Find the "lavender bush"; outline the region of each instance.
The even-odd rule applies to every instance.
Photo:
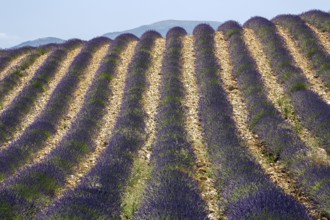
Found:
[[[73,152],[78,152],[77,148],[83,149],[87,144],[83,142],[87,140],[88,137],[81,134],[73,129],[60,143],[54,151],[41,163],[32,166],[17,175],[17,177],[6,183],[1,190],[5,194],[11,194],[19,198],[13,207],[20,207],[15,213],[14,217],[24,216],[27,218],[34,218],[37,210],[51,200],[56,190],[65,184],[65,176],[69,171],[65,169],[68,167],[72,168],[74,161],[65,161],[66,158],[58,157],[65,151],[70,160]],[[26,142],[18,141],[15,146],[9,148],[9,152],[6,156],[7,161],[14,159],[14,168],[20,164],[20,160],[24,160],[39,148],[39,145],[34,145],[34,141],[41,143],[45,141],[46,138],[54,133],[60,116],[66,112],[69,103],[72,98],[71,95],[77,86],[79,81],[83,75],[92,58],[92,54],[99,48],[108,43],[110,39],[104,38],[97,38],[88,42],[83,50],[74,60],[70,67],[68,72],[58,85],[55,90],[43,113],[29,129],[23,138],[26,138],[27,143],[31,143],[30,147],[25,145]],[[9,201],[5,198],[0,197],[1,204],[8,204]],[[82,139],[78,141],[71,141],[75,134]],[[88,99],[84,106],[88,105],[92,100]],[[85,118],[79,116],[77,120],[82,120]],[[11,170],[10,166],[7,166],[7,172]],[[21,206],[19,200],[24,200]],[[5,213],[0,211],[0,217]],[[24,204],[28,204],[28,208],[24,207]],[[67,165],[71,162],[71,166]],[[73,149],[66,149],[71,147]]]
[[[25,54],[26,53],[30,53],[35,50],[34,49],[30,47],[22,47],[24,48],[15,49],[11,49],[3,50],[1,51],[0,62],[0,74],[10,63],[11,62],[15,59],[21,55]]]
[[[265,175],[262,169],[249,153],[238,136],[234,121],[232,117],[232,107],[227,99],[226,93],[222,87],[222,81],[218,76],[220,67],[214,53],[214,31],[210,26],[202,24],[196,27],[193,33],[195,37],[195,46],[196,60],[195,67],[199,90],[201,94],[201,98],[199,102],[199,111],[210,158],[213,163],[216,177],[216,187],[224,200],[224,204],[219,204],[219,206],[224,207],[226,216],[230,219],[292,219],[296,218],[303,219],[309,219],[305,209],[296,201],[291,197],[287,195],[270,181],[269,177]],[[240,53],[235,53],[234,70],[236,61],[245,66],[241,68],[240,76],[246,75],[245,68],[249,68],[252,64],[240,58],[243,56],[245,50],[237,45],[230,45],[236,49]],[[240,32],[239,25],[233,22],[228,22],[221,26],[220,30],[225,29],[225,36],[234,36]],[[250,92],[259,94],[262,89],[258,83],[258,78],[253,78],[254,82]],[[263,100],[260,93],[259,101],[261,105],[256,108],[263,106],[269,107],[266,100]],[[272,110],[265,107],[265,113],[273,114]],[[250,80],[246,76],[244,80]]]
[[[317,28],[323,32],[328,32],[330,35],[330,13],[319,10],[311,10],[301,14],[300,16],[304,21],[309,23],[313,25]]]
[[[188,143],[184,127],[183,107],[182,100],[184,97],[184,88],[181,81],[182,73],[182,38],[187,34],[184,29],[176,27],[171,29],[167,34],[166,39],[166,52],[163,60],[162,71],[162,80],[160,106],[157,118],[158,123],[157,125],[158,129],[151,157],[151,162],[153,169],[150,179],[147,185],[142,204],[135,217],[138,219],[207,219],[206,204],[202,199],[196,182],[191,176],[190,170],[192,170],[196,159],[190,143]]]
[[[249,123],[253,132],[255,132],[266,145],[268,152],[272,155],[283,161],[291,172],[295,174],[302,189],[312,195],[316,195],[316,192],[311,192],[311,188],[305,184],[300,179],[310,175],[313,169],[314,170],[317,181],[325,181],[329,176],[315,171],[329,168],[317,164],[312,161],[306,156],[307,148],[299,138],[270,103],[267,99],[265,90],[263,87],[260,75],[256,70],[256,65],[250,55],[241,51],[247,51],[241,35],[242,29],[236,22],[228,23],[219,28],[225,33],[230,43],[230,51],[232,59],[234,62],[234,74],[237,78],[239,87],[241,90],[249,112]],[[283,44],[279,44],[278,41],[274,40],[274,36],[265,34],[273,29],[268,26],[262,28],[262,24],[266,19],[254,18],[247,22],[245,26],[251,28],[256,29],[257,36],[261,38],[261,34],[264,38],[263,43],[266,52],[272,63],[278,65],[278,72],[282,71],[281,80],[285,77],[286,89],[289,94],[301,94],[309,91],[304,88],[299,90],[293,90],[291,85],[297,82],[302,82],[304,79],[300,71],[294,73],[295,67],[289,66],[291,58],[284,52]],[[321,209],[327,206],[325,201],[314,199],[320,202]],[[328,192],[328,186],[324,185],[320,188]],[[293,74],[284,75],[290,70]],[[235,29],[235,34],[227,35],[234,31]],[[267,113],[267,108],[272,110]],[[261,28],[258,31],[256,27]],[[257,86],[259,89],[255,89]]]
[[[286,29],[295,40],[297,42],[298,46],[303,53],[311,62],[314,68],[316,73],[324,82],[329,89],[330,87],[330,56],[325,50],[318,40],[315,34],[305,23],[299,16],[289,15],[282,15],[276,17],[272,20],[275,24],[280,25]]]
[[[121,195],[130,173],[133,162],[133,156],[141,147],[144,142],[145,136],[144,127],[145,115],[142,104],[142,96],[146,88],[146,74],[151,62],[151,53],[155,40],[161,36],[157,32],[151,31],[145,33],[141,38],[137,46],[132,60],[129,66],[125,86],[123,100],[118,119],[113,130],[113,134],[105,151],[98,160],[96,165],[83,179],[78,187],[66,193],[64,197],[46,210],[40,217],[41,219],[46,218],[50,219],[78,217],[84,219],[98,219],[102,218],[109,219],[119,219],[120,215]],[[122,42],[117,39],[112,47],[112,52],[110,56],[115,63],[120,62],[120,54],[124,48]]]

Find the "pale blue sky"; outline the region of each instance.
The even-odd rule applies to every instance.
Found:
[[[51,36],[66,39],[72,38],[89,39],[109,32],[125,30],[167,19],[190,20],[206,20],[221,21],[234,20],[243,23],[251,17],[258,15],[270,19],[277,15],[287,13],[298,14],[311,9],[320,9],[326,11],[330,11],[330,0],[275,0],[271,1],[263,0],[228,0],[224,1],[218,0],[160,0],[156,1],[148,0],[137,1],[103,0],[0,0],[0,48],[4,48],[16,45],[21,42],[38,38]]]

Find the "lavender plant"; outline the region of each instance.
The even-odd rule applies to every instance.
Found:
[[[306,78],[303,74],[302,70],[296,67],[292,56],[284,46],[284,42],[277,33],[275,25],[266,19],[259,17],[255,17],[246,22],[245,26],[254,30],[258,38],[264,46],[264,50],[270,60],[270,64],[275,73],[277,74],[278,78],[283,85],[285,90],[290,97],[297,113],[302,120],[302,122],[314,135],[319,137],[323,142],[325,148],[329,153],[330,147],[328,137],[330,137],[330,110],[329,105],[322,100],[317,94],[308,89],[308,83]]]
[[[191,146],[187,139],[184,127],[183,107],[182,100],[184,97],[184,91],[181,79],[182,71],[182,39],[186,34],[185,30],[177,27],[172,29],[167,33],[166,40],[166,53],[163,60],[162,71],[162,75],[161,96],[159,112],[157,116],[158,128],[151,158],[151,162],[153,169],[150,180],[147,184],[146,189],[141,207],[136,214],[137,219],[207,219],[206,204],[202,199],[196,181],[191,177],[194,164],[196,159]]]
[[[301,14],[300,17],[306,22],[310,23],[321,31],[324,32],[328,32],[330,35],[330,13],[319,10],[311,10]]]
[[[26,53],[30,53],[35,50],[30,47],[22,47],[24,48],[15,49],[11,49],[3,50],[1,51],[0,62],[0,74],[10,63],[11,62],[15,59],[21,55],[25,54]]]
[[[18,174],[17,177],[10,180],[2,187],[1,191],[6,195],[14,195],[10,197],[0,197],[1,203],[5,205],[12,203],[16,204],[12,207],[17,207],[17,209],[12,217],[23,218],[34,218],[38,209],[50,201],[57,189],[65,184],[65,175],[70,171],[66,169],[72,168],[74,162],[79,158],[78,155],[76,160],[70,161],[70,157],[74,152],[79,153],[79,149],[87,154],[86,150],[87,143],[82,142],[88,140],[88,136],[84,136],[82,131],[77,128],[71,131],[60,143],[57,147],[43,162],[34,165]],[[71,65],[69,71],[61,81],[55,90],[50,101],[47,105],[45,112],[37,119],[35,124],[32,125],[29,136],[24,138],[28,138],[35,139],[40,142],[44,141],[46,137],[54,133],[58,121],[60,116],[59,113],[65,113],[72,98],[71,95],[76,88],[80,79],[83,75],[92,58],[92,54],[99,48],[108,43],[109,39],[101,37],[92,40],[88,42],[83,50],[75,59]],[[31,144],[33,145],[29,146],[23,145],[23,149],[17,146],[10,153],[12,157],[6,154],[9,164],[12,158],[19,157],[15,161],[16,167],[20,159],[26,159],[23,151],[35,151],[40,146]],[[89,115],[80,113],[80,115],[86,117],[78,117],[77,121],[83,120]],[[85,108],[92,103],[92,99],[88,99],[84,105]],[[17,203],[6,198],[18,198]],[[0,209],[0,216],[7,214]],[[60,156],[63,152],[67,153],[62,159]],[[79,137],[81,138],[78,142],[73,138]],[[21,200],[26,201],[22,203],[18,202]],[[19,152],[13,155],[13,151]],[[32,139],[29,143],[34,143]],[[78,124],[82,126],[87,124]],[[88,129],[87,126],[82,128]],[[26,208],[24,204],[28,204]],[[26,142],[19,142],[23,144]],[[65,161],[67,158],[69,161]]]
[[[262,84],[260,73],[257,72],[255,62],[247,52],[242,52],[247,50],[246,46],[243,41],[241,35],[242,29],[240,25],[234,22],[228,22],[221,26],[219,30],[223,31],[230,44],[230,52],[234,67],[234,76],[236,77],[249,113],[249,124],[252,129],[266,145],[267,150],[271,155],[275,155],[277,159],[282,160],[290,171],[295,174],[302,189],[313,197],[316,201],[320,202],[320,208],[323,209],[328,206],[326,201],[317,199],[314,195],[328,191],[329,186],[323,185],[321,191],[317,192],[311,192],[312,188],[303,183],[303,179],[307,176],[311,175],[312,170],[317,173],[314,175],[317,182],[324,182],[330,175],[324,175],[320,171],[329,168],[317,164],[312,161],[306,156],[308,149],[295,133],[292,130],[289,125],[285,123],[279,112],[277,112],[267,99],[265,90]],[[296,69],[293,67],[286,69],[284,65],[291,61],[287,56],[282,56],[284,49],[280,44],[274,43],[274,37],[264,34],[272,29],[269,27],[261,28],[263,26],[257,26],[261,29],[256,32],[258,36],[262,33],[267,41],[263,42],[269,57],[275,63],[281,63],[281,71],[285,74],[288,69],[292,71]],[[287,84],[287,91],[291,94],[300,94],[308,90],[303,89],[299,90],[292,90],[292,84],[305,80],[299,72],[293,72],[291,76],[284,79]],[[253,19],[244,25],[251,28],[261,19]],[[256,21],[252,26],[252,20]],[[284,75],[278,77],[283,79]]]
[[[299,16],[289,15],[280,15],[271,20],[276,24],[285,28],[296,41],[299,47],[306,57],[310,60],[314,68],[316,73],[324,82],[329,89],[330,87],[330,56],[325,50],[318,40],[313,32],[305,23]]]
[[[16,129],[20,124],[25,115],[29,113],[29,111],[37,99],[42,93],[47,86],[49,82],[53,77],[56,71],[59,67],[59,63],[64,59],[66,55],[64,51],[60,48],[55,49],[54,46],[48,45],[49,46],[42,47],[35,52],[30,55],[21,63],[19,67],[15,68],[11,73],[0,82],[0,100],[12,90],[13,90],[20,80],[21,77],[25,74],[24,71],[34,63],[37,58],[46,52],[52,50],[51,55],[47,59],[43,65],[37,70],[33,77],[29,82],[23,89],[19,94],[2,113],[0,116],[0,145],[12,137]]]
[[[218,205],[225,209],[225,213],[228,219],[259,219],[263,218],[268,219],[309,219],[305,209],[296,201],[292,197],[287,195],[270,181],[269,177],[265,175],[261,167],[249,153],[238,136],[234,121],[232,117],[232,107],[227,99],[226,94],[222,86],[222,81],[218,76],[220,67],[216,59],[214,52],[214,30],[208,25],[203,24],[198,26],[194,29],[195,43],[194,42],[196,57],[195,70],[199,89],[201,96],[199,103],[199,110],[205,139],[207,143],[210,158],[214,165],[214,169],[216,177],[216,187],[223,199],[224,203]],[[244,55],[244,48],[232,45],[240,53],[235,53],[234,70],[236,61],[244,65],[244,68],[249,68],[250,64],[238,59]],[[225,32],[227,36],[234,36],[241,30],[232,28]],[[261,90],[257,79],[254,79],[252,92]],[[221,30],[235,22],[229,22],[220,27]],[[246,75],[245,69],[241,68],[240,76]],[[259,98],[261,107],[265,101]],[[266,113],[273,113],[268,108]]]
[[[67,192],[63,198],[55,202],[55,205],[48,208],[40,217],[41,219],[46,218],[50,219],[78,217],[82,219],[119,219],[120,215],[121,195],[130,173],[133,162],[133,156],[141,147],[144,142],[145,136],[145,115],[141,100],[146,87],[146,74],[151,62],[151,53],[154,43],[157,38],[161,37],[159,33],[151,31],[145,33],[141,38],[137,46],[133,57],[128,69],[124,92],[123,101],[120,110],[119,117],[114,127],[113,134],[105,151],[98,160],[96,165],[83,179],[80,185],[74,189]],[[120,53],[124,50],[123,43],[117,38],[113,44],[110,56],[114,63],[120,62]],[[112,74],[117,74],[115,67]]]
[[[76,61],[76,64],[72,64],[67,74],[55,89],[44,110],[37,118],[23,133],[18,140],[12,142],[7,149],[0,151],[0,180],[4,180],[9,175],[16,171],[18,167],[24,164],[38,149],[42,148],[45,141],[51,136],[55,134],[59,120],[66,110],[72,93],[74,90],[74,85],[78,83],[79,79],[78,77],[70,76],[70,69],[76,68],[73,65],[79,65],[83,67],[87,65]],[[65,58],[68,51],[82,44],[82,42],[77,40],[73,40],[67,42],[62,46],[67,49],[59,48],[50,56],[46,65],[39,70],[41,74],[34,80],[41,83],[46,86],[52,75],[47,74],[54,74],[62,59]],[[82,59],[77,56],[76,60]],[[74,77],[76,80],[71,80]]]

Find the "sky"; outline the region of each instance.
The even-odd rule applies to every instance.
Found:
[[[270,19],[280,14],[298,14],[313,9],[319,9],[325,11],[330,11],[330,0],[225,0],[157,0],[134,0],[121,1],[119,0],[0,0],[0,5],[1,9],[0,16],[0,48],[7,48],[18,44],[25,41],[45,37],[57,37],[63,39],[78,38],[86,40],[102,35],[109,32],[121,31],[156,22],[169,19],[184,20],[224,21],[235,20],[242,24],[250,18],[254,16],[261,16]]]

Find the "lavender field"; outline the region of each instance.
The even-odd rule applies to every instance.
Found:
[[[59,44],[0,51],[0,219],[234,219],[324,219],[330,218],[330,13],[314,10],[298,15],[280,15],[270,20],[260,17],[253,17],[241,25],[235,21],[226,21],[215,30],[207,24],[197,25],[191,36],[181,27],[171,28],[165,37],[152,30],[146,32],[139,38],[131,34],[123,34],[114,39],[100,37],[87,41],[75,39]]]

